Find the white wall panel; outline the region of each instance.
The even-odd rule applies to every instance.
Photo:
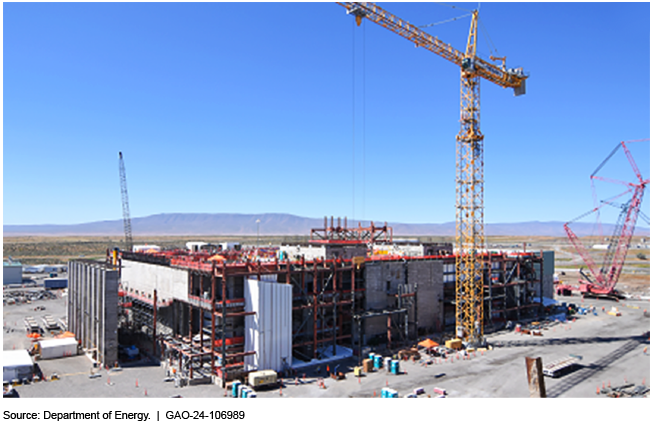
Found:
[[[246,311],[256,313],[245,317],[246,330],[245,339],[245,351],[256,351],[255,355],[245,357],[246,370],[261,370],[270,369],[281,372],[284,364],[291,367],[292,359],[292,290],[291,285],[287,284],[259,281],[255,279],[247,279],[245,285]]]
[[[188,271],[186,270],[173,268],[166,266],[145,263],[134,261],[122,260],[122,282],[123,286],[153,295],[154,289],[157,289],[158,298],[161,302],[170,299],[176,299],[184,301],[188,301]]]

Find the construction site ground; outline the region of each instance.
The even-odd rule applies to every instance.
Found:
[[[650,383],[650,354],[646,351],[650,341],[650,314],[643,311],[650,309],[650,302],[645,299],[633,299],[616,302],[610,300],[584,299],[576,295],[569,297],[558,297],[559,301],[586,307],[594,306],[597,314],[578,315],[566,322],[541,322],[542,336],[527,335],[510,330],[488,335],[487,340],[493,349],[482,352],[478,351],[464,357],[462,353],[450,355],[446,360],[424,354],[419,361],[400,361],[402,374],[394,375],[381,369],[358,378],[351,372],[357,361],[351,358],[340,363],[339,371],[346,371],[346,379],[336,381],[326,376],[325,366],[309,367],[299,371],[298,378],[283,378],[281,387],[256,391],[258,398],[364,398],[379,397],[382,388],[387,386],[398,391],[401,398],[419,387],[425,391],[417,397],[438,397],[433,388],[444,389],[450,398],[525,398],[529,396],[524,357],[540,357],[546,363],[571,355],[581,356],[579,369],[559,378],[545,378],[547,396],[561,398],[593,398],[605,396],[597,393],[597,388],[622,385],[626,382],[641,385]],[[175,387],[174,381],[164,381],[167,367],[145,358],[115,370],[101,370],[98,377],[89,378],[93,372],[92,363],[84,354],[80,356],[38,361],[38,365],[47,378],[57,373],[59,380],[40,382],[16,387],[20,397],[31,398],[89,397],[93,398],[126,397],[222,397],[231,394],[217,385]],[[65,297],[52,300],[37,300],[27,304],[5,305],[3,309],[3,350],[28,348],[31,340],[25,336],[23,317],[48,313],[57,319],[65,316]],[[614,317],[602,311],[610,311],[614,305],[622,314]],[[331,363],[330,371],[338,364]],[[44,305],[45,310],[34,311]]]

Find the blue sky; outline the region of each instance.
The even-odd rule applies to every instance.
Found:
[[[342,7],[331,3],[163,3],[3,3],[3,224],[68,224],[121,218],[118,152],[124,152],[132,217],[178,212],[289,213],[308,217],[335,216],[393,222],[438,223],[455,220],[455,137],[459,129],[459,71],[455,65],[366,20],[358,29]],[[482,131],[485,136],[485,222],[568,221],[593,207],[589,175],[621,140],[650,138],[650,5],[646,3],[481,3],[478,54],[487,59],[492,52],[488,38],[511,67],[523,66],[530,75],[527,94],[521,98],[486,81],[481,84]],[[379,3],[388,11],[414,24],[425,25],[464,15],[465,11],[433,3]],[[463,51],[470,23],[468,17],[427,29],[431,34]],[[650,146],[637,142],[633,152],[644,177],[650,176]],[[629,178],[629,168],[623,156],[603,170],[611,178]],[[465,9],[475,8],[478,3],[450,3]]]

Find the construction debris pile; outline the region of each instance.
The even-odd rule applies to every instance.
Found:
[[[26,303],[28,304],[38,300],[51,300],[59,298],[61,296],[59,293],[41,289],[35,289],[31,290],[19,290],[5,291],[3,294],[3,305],[23,304]]]
[[[645,384],[637,385],[633,383],[627,383],[620,386],[608,387],[603,388],[599,390],[598,394],[607,396],[612,398],[631,397],[636,398],[645,397],[646,393],[650,392],[650,388],[648,388]]]

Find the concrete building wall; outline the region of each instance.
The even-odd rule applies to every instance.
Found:
[[[164,302],[170,299],[176,299],[187,302],[188,300],[188,271],[171,267],[128,260],[122,260],[122,274],[121,278],[123,288],[127,291],[136,290],[141,294],[148,296],[153,296],[154,289],[157,289],[157,295],[160,302]]]
[[[554,258],[555,256],[554,251],[543,251],[543,265],[542,294],[544,297],[553,298],[554,296],[553,282],[554,268]]]
[[[418,327],[424,329],[428,332],[433,331],[439,331],[442,327],[444,319],[443,314],[443,260],[423,260],[421,261],[410,261],[408,267],[408,283],[410,290],[415,290],[415,285],[417,282],[417,317]]]
[[[67,316],[69,330],[74,333],[84,349],[93,353],[96,360],[101,363],[111,365],[117,361],[117,349],[118,345],[117,332],[118,271],[107,267],[103,262],[84,261],[76,260],[69,263],[69,293],[67,299]]]
[[[382,311],[387,309],[396,307],[396,299],[394,295],[398,293],[398,286],[405,284],[406,280],[405,264],[403,261],[387,262],[381,262],[367,262],[365,266],[366,274],[366,291],[365,293],[366,303],[365,307],[366,311]],[[373,336],[386,334],[387,326],[387,316],[380,316],[366,319],[364,331],[367,340]]]

